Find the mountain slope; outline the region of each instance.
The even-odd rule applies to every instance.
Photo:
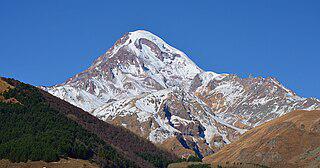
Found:
[[[101,56],[86,70],[68,79],[65,83],[49,87],[41,87],[46,91],[85,110],[107,122],[126,127],[142,137],[146,138],[159,145],[164,144],[180,142],[179,148],[190,149],[200,157],[211,154],[227,144],[237,139],[241,133],[256,126],[285,114],[296,109],[315,109],[320,107],[320,103],[318,99],[304,98],[300,97],[290,90],[286,88],[273,78],[240,78],[235,75],[227,74],[219,74],[212,72],[205,72],[196,65],[182,52],[172,47],[155,35],[147,31],[140,30],[127,33],[116,42],[106,53]]]
[[[67,80],[64,84],[53,87],[47,88],[49,92],[54,94],[89,112],[98,107],[106,102],[138,95],[146,92],[150,92],[159,90],[174,86],[188,86],[195,75],[202,71],[182,52],[170,46],[158,37],[146,31],[137,31],[126,34],[117,41],[114,46],[101,56],[86,70]]]
[[[176,159],[175,156],[165,152],[149,142],[122,128],[114,126],[100,120],[79,108],[76,107],[35,87],[11,79],[1,78],[0,83],[10,86],[2,93],[3,99],[0,103],[1,119],[0,148],[0,158],[5,158],[14,161],[38,160],[55,161],[62,157],[68,157],[86,159],[92,160],[103,167],[164,167],[170,162]],[[7,102],[11,99],[15,99],[16,101]]]
[[[185,148],[194,150],[199,157],[212,153],[213,151],[208,148],[209,145],[220,147],[230,139],[245,131],[234,127],[226,123],[213,114],[209,109],[201,103],[197,101],[196,97],[190,95],[177,88],[171,88],[134,97],[108,103],[107,104],[96,109],[92,114],[105,121],[111,122],[118,125],[121,125],[146,138],[152,141],[152,142],[160,144],[171,138],[175,137]]]
[[[249,129],[283,115],[295,109],[301,109],[312,110],[320,107],[320,101],[313,98],[303,98],[296,95],[293,91],[286,88],[278,81],[272,77],[264,78],[260,77],[254,78],[255,77],[240,78],[235,75],[227,75],[223,78],[208,77],[207,73],[205,74],[200,74],[196,76],[192,86],[199,86],[191,88],[196,88],[194,92],[201,99],[214,111],[216,115],[220,117],[230,124],[243,128]]]
[[[236,162],[260,164],[272,167],[315,167],[320,165],[320,110],[314,110],[312,111],[294,111],[274,120],[263,124],[247,132],[241,136],[239,140],[226,146],[217,153],[211,156],[204,158],[204,162],[209,163],[224,163],[228,162],[231,163]]]

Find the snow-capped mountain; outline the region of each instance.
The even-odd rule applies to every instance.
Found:
[[[151,92],[164,89],[175,86],[185,87],[189,87],[191,80],[199,73],[203,71],[196,65],[182,52],[170,46],[158,37],[146,31],[140,30],[126,34],[117,41],[114,46],[96,60],[91,67],[69,79],[63,84],[48,88],[51,93],[68,101],[88,111],[91,111],[104,104],[109,101],[118,100],[129,97],[139,95],[146,92]]]
[[[86,70],[69,79],[64,83],[43,89],[91,113],[101,119],[111,123],[124,126],[139,135],[148,139],[157,144],[178,144],[178,146],[170,145],[164,145],[170,150],[177,152],[177,148],[186,150],[179,151],[178,155],[186,155],[194,152],[200,156],[208,155],[234,140],[242,133],[255,126],[284,114],[295,109],[314,109],[320,107],[320,100],[302,98],[286,88],[273,78],[240,78],[235,75],[225,74],[219,74],[212,72],[205,72],[196,65],[182,52],[170,46],[160,38],[147,31],[139,30],[124,35],[104,54],[100,57]]]

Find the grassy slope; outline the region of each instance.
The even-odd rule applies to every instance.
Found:
[[[254,163],[274,167],[303,167],[320,165],[320,110],[306,111],[298,110],[300,111],[294,111],[279,118],[266,123],[251,130],[242,135],[239,140],[225,147],[217,153],[203,159],[205,163],[215,163],[219,162],[222,163],[231,162]]]

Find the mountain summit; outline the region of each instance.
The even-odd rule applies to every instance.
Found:
[[[187,55],[171,46],[152,33],[142,30],[138,30],[124,35],[104,54],[99,57],[88,69],[72,77],[64,83],[43,89],[91,113],[102,120],[125,127],[137,134],[182,156],[196,153],[200,158],[213,153],[226,144],[238,139],[239,135],[256,126],[285,114],[296,109],[303,109],[312,110],[320,107],[319,100],[311,98],[303,98],[286,88],[273,77],[266,78],[258,77],[241,78],[231,74],[219,74],[212,72],[205,72],[189,59]]]
[[[170,46],[161,39],[153,34],[143,30],[139,30],[133,32],[127,33],[120,38],[106,53],[102,55],[86,70],[69,79],[60,87],[52,87],[59,96],[60,97],[67,97],[68,101],[88,111],[91,111],[108,101],[113,99],[117,100],[128,97],[139,95],[145,92],[150,92],[176,86],[181,86],[188,87],[195,75],[203,71],[196,65],[182,52]]]

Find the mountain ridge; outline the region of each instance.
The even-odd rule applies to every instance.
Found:
[[[220,74],[204,71],[189,59],[187,55],[164,42],[162,39],[147,31],[133,31],[125,34],[104,54],[97,58],[88,69],[68,79],[65,83],[49,87],[41,87],[46,91],[79,107],[105,121],[125,127],[139,135],[159,145],[174,136],[181,142],[180,146],[191,149],[201,157],[214,153],[226,144],[236,140],[244,131],[297,109],[314,109],[320,107],[320,101],[316,99],[303,98],[286,88],[274,78],[251,77],[247,78],[241,78],[232,74]],[[151,136],[156,133],[160,138]]]

